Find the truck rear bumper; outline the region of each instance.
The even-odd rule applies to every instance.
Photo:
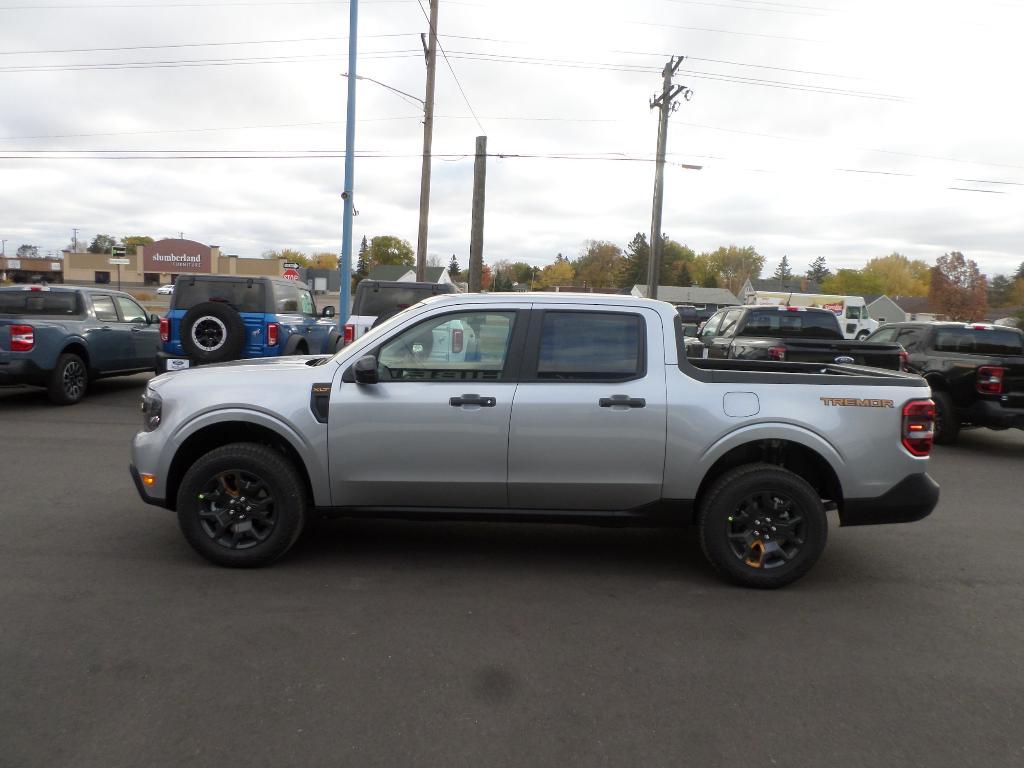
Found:
[[[939,485],[926,473],[909,475],[882,496],[866,499],[846,499],[838,509],[842,527],[861,525],[913,522],[922,519],[930,514],[938,503],[940,492]]]
[[[1024,429],[1024,409],[1004,407],[1000,403],[993,400],[978,400],[970,408],[963,412],[963,419],[977,426],[999,429],[1019,428]]]
[[[46,383],[48,376],[48,372],[43,370],[33,361],[29,359],[9,359],[0,359],[0,385],[19,385],[23,384],[42,385]]]

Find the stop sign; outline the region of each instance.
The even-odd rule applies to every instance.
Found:
[[[283,270],[282,276],[286,279],[295,280],[299,280],[300,276],[298,270],[294,268],[287,268]]]

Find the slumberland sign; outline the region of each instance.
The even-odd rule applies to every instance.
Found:
[[[167,239],[143,246],[143,271],[162,273],[210,273],[212,261],[211,248],[195,241],[176,239]]]

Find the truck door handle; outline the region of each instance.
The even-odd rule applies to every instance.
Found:
[[[141,332],[141,328],[139,327],[132,327],[131,330],[132,333],[137,333]]]
[[[600,407],[625,406],[629,408],[644,408],[646,405],[646,400],[643,398],[632,398],[627,395],[614,395],[610,397],[600,398],[598,402]]]
[[[495,407],[497,399],[493,397],[481,396],[474,394],[464,394],[460,396],[450,398],[449,403],[452,407],[461,407],[467,405],[476,405],[482,407]]]

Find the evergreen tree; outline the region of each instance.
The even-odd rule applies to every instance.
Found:
[[[1024,262],[1022,262],[1014,276],[1014,280],[1019,280],[1024,279]]]
[[[773,278],[780,280],[789,280],[793,278],[793,274],[788,261],[788,256],[784,255],[781,260],[774,273],[773,274]]]
[[[355,272],[355,277],[356,281],[364,279],[368,276],[371,266],[369,262],[369,247],[366,236],[364,234],[359,249]]]
[[[826,267],[824,256],[820,256],[812,261],[806,275],[808,279],[820,283],[832,276],[832,272]]]
[[[462,273],[455,254],[452,254],[451,260],[447,269],[449,276],[453,281],[457,281]]]

